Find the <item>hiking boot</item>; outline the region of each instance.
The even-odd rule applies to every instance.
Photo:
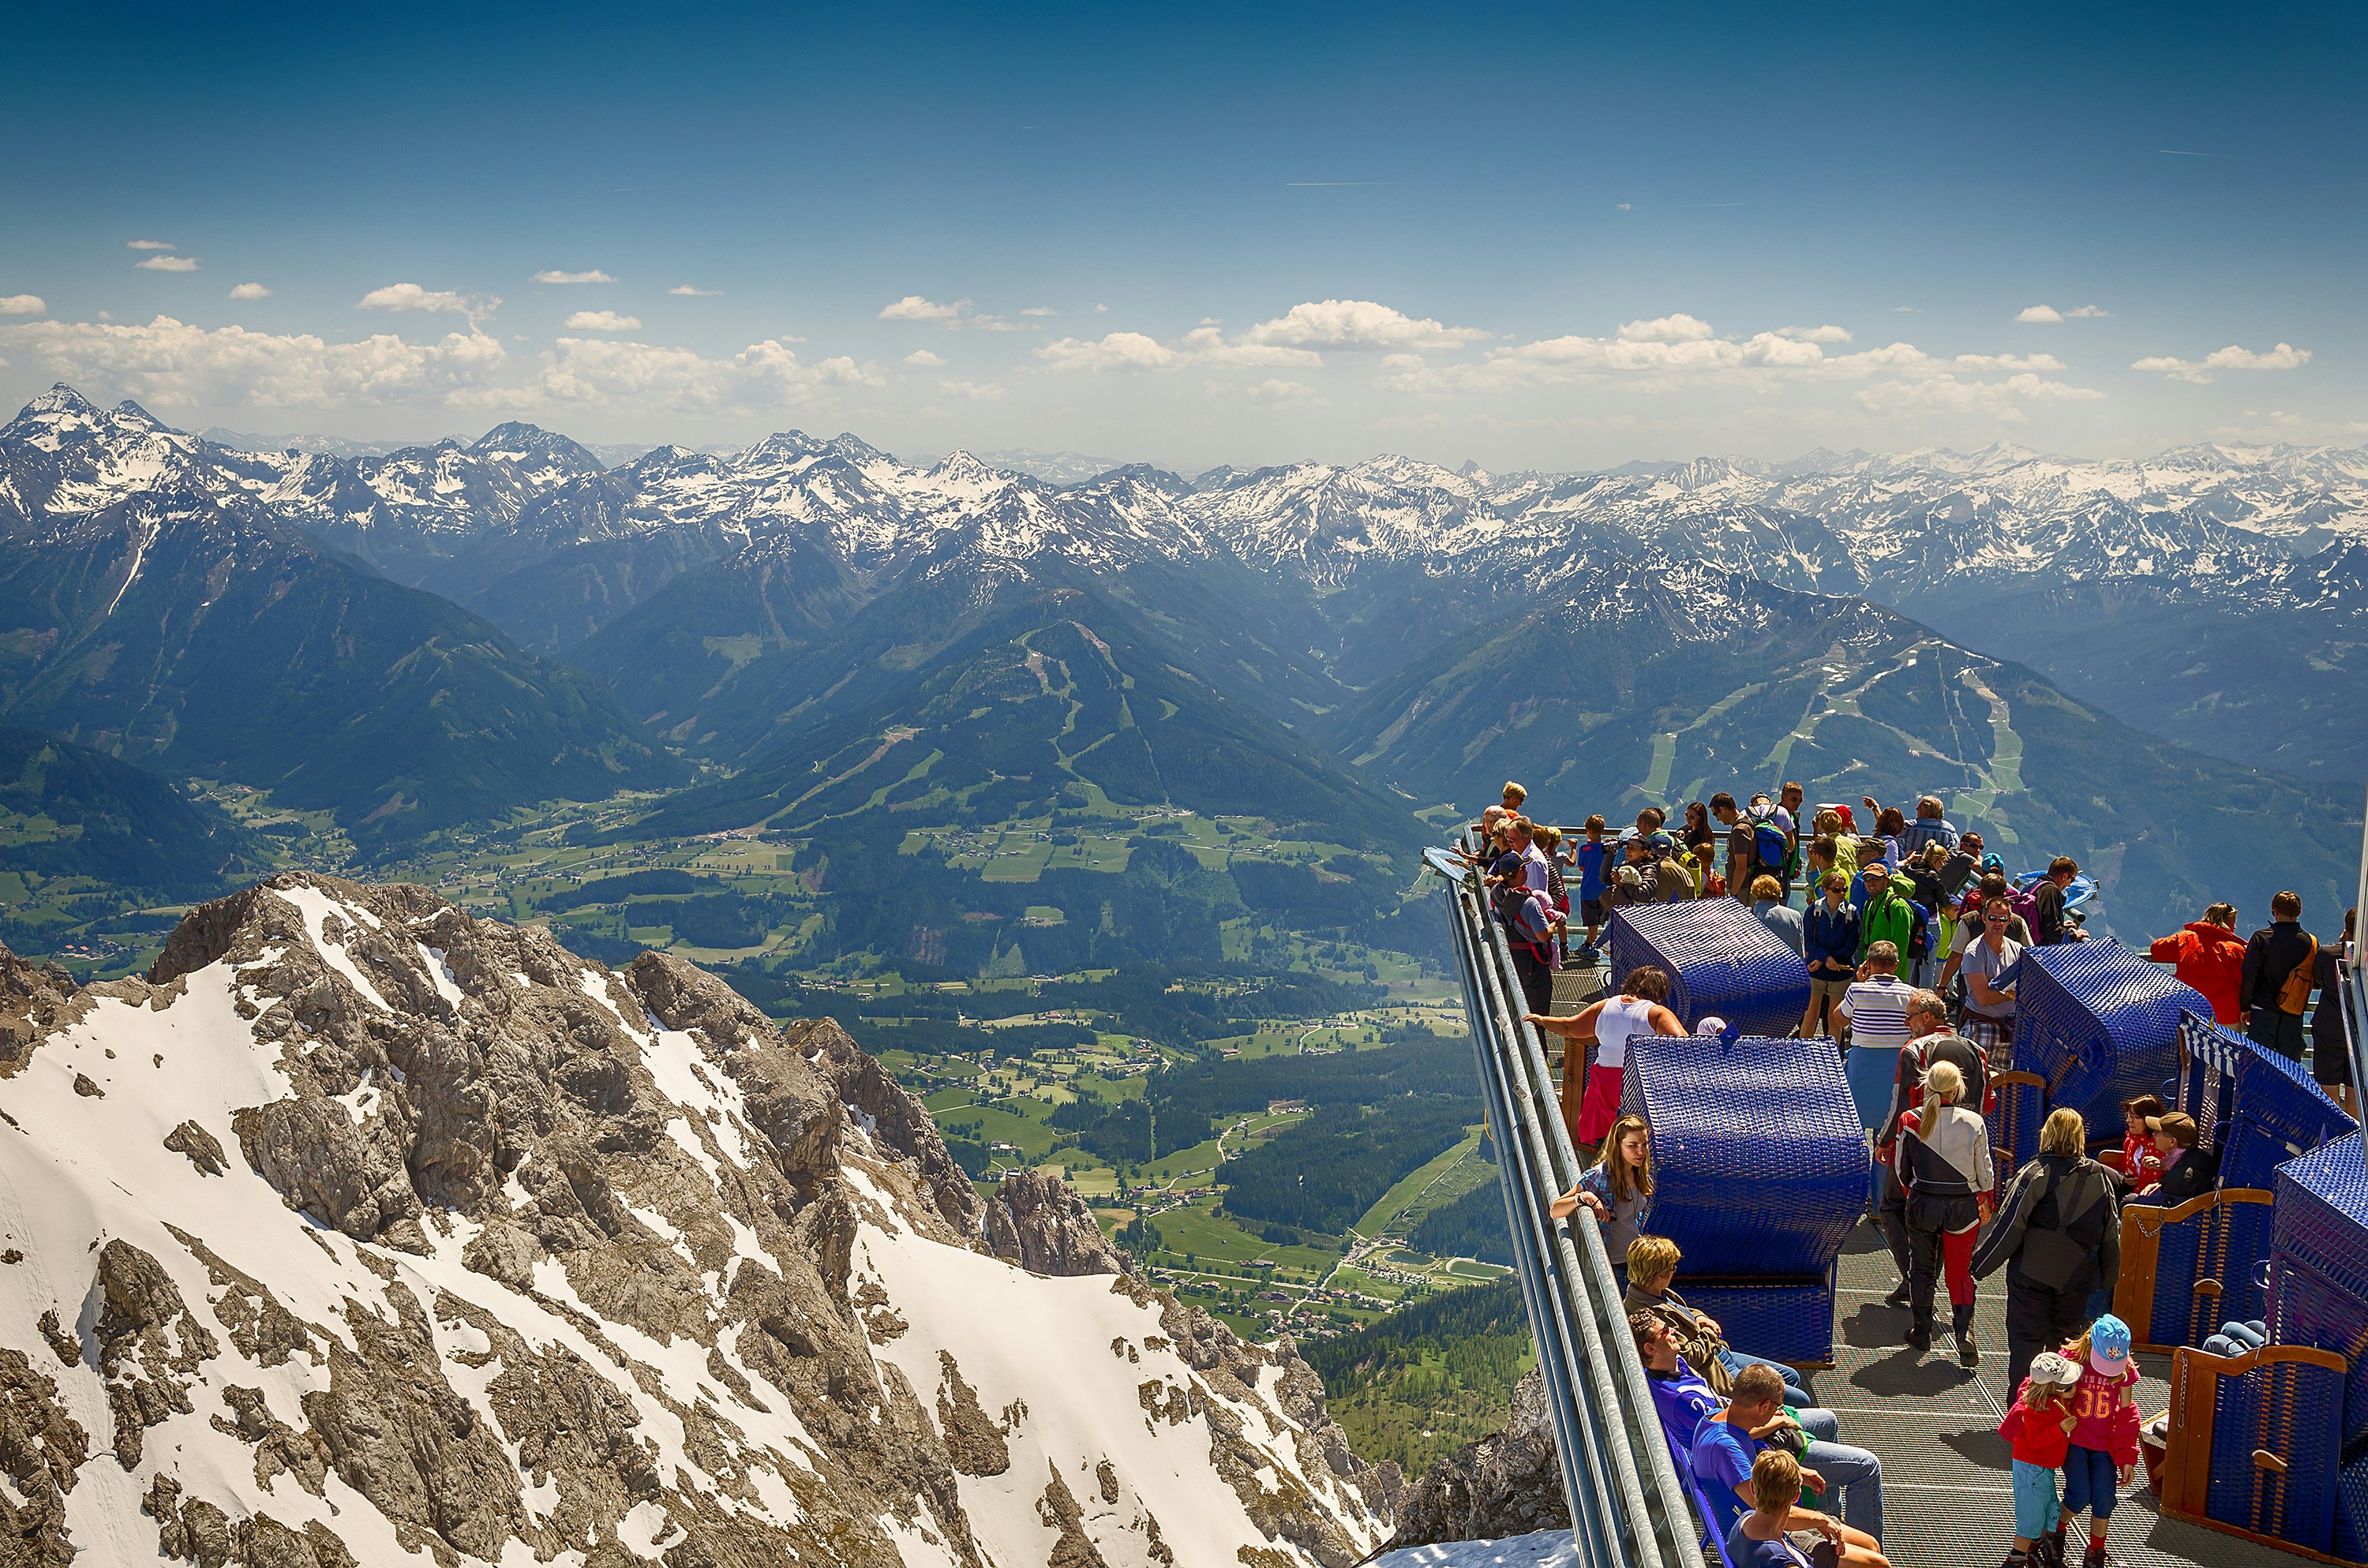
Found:
[[[2065,1568],[2066,1537],[2064,1529],[2060,1527],[2037,1540],[2032,1555],[2035,1562],[2046,1568]]]
[[[2107,1561],[2105,1542],[2092,1540],[2089,1544],[2084,1558],[2084,1568],[2104,1568]]]
[[[1967,1370],[1978,1370],[1980,1364],[1979,1350],[1972,1333],[1975,1307],[1972,1302],[1952,1306],[1952,1332],[1959,1365]]]
[[[1904,1278],[1899,1285],[1884,1298],[1884,1305],[1896,1309],[1907,1309],[1910,1303],[1910,1286]]]
[[[1907,1346],[1920,1355],[1929,1351],[1931,1345],[1931,1326],[1928,1322],[1912,1325],[1904,1337]]]
[[[1999,1568],[2028,1568],[2029,1560],[2023,1551],[2010,1549]]]

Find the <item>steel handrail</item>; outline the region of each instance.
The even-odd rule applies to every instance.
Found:
[[[1490,916],[1476,870],[1447,852],[1433,850],[1425,858],[1448,885],[1446,911],[1471,1029],[1520,1288],[1537,1350],[1576,1545],[1586,1568],[1702,1568],[1698,1535],[1627,1324],[1620,1289],[1594,1217],[1582,1208],[1565,1221],[1550,1216],[1552,1199],[1576,1185],[1581,1167],[1564,1124],[1542,1040],[1513,1002],[1521,994],[1503,932]]]

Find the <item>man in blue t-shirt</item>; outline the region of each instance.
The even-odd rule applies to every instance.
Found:
[[[1839,1516],[1845,1524],[1880,1541],[1883,1526],[1881,1460],[1872,1452],[1834,1442],[1815,1439],[1782,1411],[1783,1383],[1775,1367],[1753,1364],[1736,1375],[1727,1408],[1702,1417],[1691,1446],[1689,1465],[1714,1515],[1714,1530],[1723,1540],[1751,1507],[1744,1495],[1756,1455],[1781,1433],[1790,1446],[1796,1443],[1804,1483],[1831,1507],[1839,1494]]]

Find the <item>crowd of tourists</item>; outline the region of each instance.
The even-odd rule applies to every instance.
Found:
[[[1660,967],[1635,964],[1611,992],[1565,1016],[1554,1013],[1554,976],[1568,965],[1597,966],[1611,910],[1715,896],[1736,899],[1804,965],[1811,996],[1796,1035],[1833,1040],[1873,1156],[1869,1206],[1898,1275],[1886,1304],[1907,1312],[1901,1341],[1918,1357],[1932,1349],[1945,1292],[1951,1350],[1969,1373],[1982,1365],[1975,1328],[1975,1280],[2004,1270],[2006,1437],[2012,1451],[2014,1525],[2007,1568],[2062,1567],[2069,1522],[2088,1515],[2086,1568],[2102,1568],[2111,1515],[2138,1460],[2138,1416],[2129,1328],[2110,1312],[2123,1207],[2183,1202],[2214,1187],[2217,1163],[2192,1119],[2145,1095],[2124,1105],[2122,1129],[2090,1129],[2078,1110],[2056,1108],[2041,1128],[2038,1155],[2017,1172],[1993,1166],[1991,1078],[2012,1064],[2018,983],[2029,949],[2087,939],[2080,905],[2091,891],[2070,856],[2016,880],[1976,832],[1960,832],[1931,795],[1907,808],[1861,802],[1805,808],[1802,786],[1684,806],[1678,820],[1653,805],[1615,834],[1600,814],[1572,831],[1532,819],[1518,783],[1479,822],[1475,863],[1508,939],[1530,1025],[1562,1043],[1561,1108],[1586,1174],[1554,1210],[1592,1212],[1626,1281],[1628,1321],[1668,1436],[1733,1564],[1884,1564],[1881,1460],[1841,1440],[1839,1415],[1816,1403],[1804,1373],[1727,1344],[1722,1326],[1674,1290],[1679,1248],[1651,1230],[1655,1178],[1649,1125],[1621,1109],[1629,1040],[1687,1032]],[[2277,892],[2268,925],[2244,938],[2226,902],[2146,950],[2207,998],[2217,1020],[2298,1060],[2308,1046],[2316,1077],[2356,1116],[2337,962],[2354,939],[2354,911],[2337,941],[2320,942],[2303,926],[2299,895]],[[2212,1345],[2228,1355],[2260,1343],[2261,1324],[2229,1323]]]

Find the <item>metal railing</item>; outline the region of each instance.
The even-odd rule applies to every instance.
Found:
[[[1587,1568],[1703,1568],[1699,1538],[1635,1347],[1597,1221],[1584,1208],[1565,1221],[1551,1218],[1551,1201],[1575,1185],[1582,1168],[1565,1128],[1548,1061],[1536,1029],[1522,1021],[1519,985],[1504,935],[1490,913],[1475,870],[1446,851],[1433,850],[1427,862],[1445,881],[1448,922],[1464,997],[1523,1301],[1535,1343],[1579,1561]]]
[[[2368,932],[2357,932],[2351,950],[2339,960],[2339,974],[2343,981],[2343,1003],[2349,1024],[2348,1040],[2355,1105],[2368,1110],[2368,962],[2362,962],[2362,953],[2368,953]],[[2368,908],[2368,816],[2363,816],[2363,835],[2353,909]],[[2320,1049],[2314,1039],[2313,1050]]]

